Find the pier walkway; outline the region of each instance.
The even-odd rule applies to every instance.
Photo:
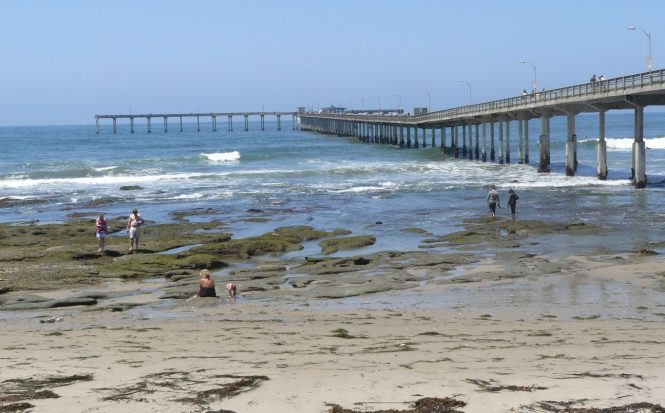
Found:
[[[565,165],[566,175],[573,176],[577,169],[577,139],[575,131],[575,118],[577,114],[588,112],[598,113],[599,131],[597,151],[597,175],[599,179],[607,179],[607,158],[605,136],[605,115],[608,110],[629,109],[634,110],[634,135],[631,177],[636,188],[642,188],[646,186],[644,128],[644,107],[652,105],[665,105],[665,69],[649,72],[586,83],[498,100],[438,111],[418,116],[385,116],[371,115],[299,113],[301,129],[343,136],[355,136],[365,142],[389,144],[407,148],[427,147],[427,131],[430,130],[431,145],[436,147],[436,130],[440,129],[440,145],[446,151],[446,132],[450,130],[450,152],[456,157],[487,161],[488,155],[487,141],[489,137],[489,160],[501,163],[511,163],[511,123],[517,121],[517,163],[529,163],[529,138],[528,119],[540,118],[539,145],[539,172],[549,172],[550,158],[550,119],[555,116],[567,116],[567,138],[565,150]],[[496,132],[499,141],[495,147]],[[423,140],[419,142],[419,129]],[[412,129],[414,141],[410,140]]]
[[[211,118],[212,132],[217,132],[217,117],[227,117],[227,125],[228,131],[233,131],[233,116],[242,116],[244,119],[244,130],[249,131],[249,116],[260,116],[260,126],[261,130],[265,130],[265,116],[275,116],[277,121],[277,129],[281,131],[281,116],[292,116],[294,130],[296,123],[296,112],[261,112],[218,112],[196,113],[177,113],[147,114],[111,114],[95,115],[96,127],[96,133],[99,134],[100,130],[100,119],[111,119],[113,124],[113,134],[117,133],[117,119],[129,119],[130,125],[130,134],[135,132],[134,123],[135,119],[146,119],[147,129],[148,134],[152,132],[152,118],[163,119],[163,128],[164,132],[168,132],[168,118],[175,118],[179,120],[179,131],[183,132],[183,118],[196,118],[197,131],[201,131],[200,122],[201,118]]]

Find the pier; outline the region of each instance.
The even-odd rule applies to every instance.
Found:
[[[462,157],[483,162],[496,161],[501,164],[512,162],[511,139],[517,123],[517,163],[529,163],[529,119],[540,118],[540,129],[537,134],[540,148],[539,152],[538,171],[545,173],[550,171],[550,119],[555,116],[565,116],[567,121],[567,137],[565,149],[565,173],[569,176],[575,175],[577,168],[577,138],[575,130],[576,115],[590,112],[598,114],[597,177],[602,180],[607,178],[607,154],[605,138],[605,115],[608,110],[629,109],[634,111],[634,135],[631,178],[636,188],[645,188],[647,181],[645,170],[646,159],[644,137],[644,108],[651,105],[665,105],[665,69],[580,84],[549,90],[544,90],[509,98],[443,110],[417,116],[396,115],[392,116],[375,115],[299,113],[301,129],[322,133],[356,137],[364,142],[394,145],[404,148],[427,148],[429,135],[431,147],[436,146],[436,136],[438,130],[440,147],[456,158]]]
[[[100,131],[100,119],[112,119],[113,133],[117,134],[117,123],[119,119],[129,119],[130,133],[135,133],[135,119],[145,119],[147,133],[152,133],[152,119],[163,120],[163,132],[168,133],[168,119],[177,119],[179,126],[179,132],[183,132],[183,119],[196,119],[197,133],[201,131],[201,118],[205,119],[210,118],[211,127],[213,132],[217,132],[217,118],[227,118],[227,127],[229,132],[233,131],[233,116],[243,117],[244,121],[244,131],[249,131],[249,116],[260,117],[260,126],[261,130],[265,130],[265,116],[276,116],[277,130],[281,130],[281,120],[282,116],[292,116],[293,128],[295,130],[297,123],[296,112],[220,112],[190,113],[122,114],[109,114],[95,115],[96,129],[98,135]]]

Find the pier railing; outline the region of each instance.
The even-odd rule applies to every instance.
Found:
[[[414,126],[451,121],[479,116],[488,116],[500,113],[510,112],[514,110],[526,111],[566,104],[579,104],[602,100],[608,98],[622,97],[628,94],[643,92],[647,90],[665,90],[665,69],[579,84],[549,90],[535,91],[528,94],[486,102],[447,109],[417,116],[343,115],[330,115],[310,113],[300,115],[319,117],[393,124],[395,123]]]

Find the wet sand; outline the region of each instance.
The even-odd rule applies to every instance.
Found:
[[[558,263],[564,270],[557,273],[508,278],[513,261],[486,259],[429,277],[407,289],[323,299],[313,294],[288,295],[285,290],[242,292],[235,303],[222,299],[159,300],[155,294],[162,281],[112,281],[94,288],[110,291],[128,291],[132,294],[102,300],[94,307],[2,312],[0,347],[2,394],[19,394],[27,389],[52,391],[59,397],[23,400],[35,406],[34,411],[63,412],[165,411],[192,412],[222,411],[245,412],[327,412],[330,402],[353,410],[406,409],[409,403],[424,397],[453,397],[468,404],[457,409],[467,413],[561,411],[567,406],[602,408],[640,402],[665,404],[665,371],[661,362],[665,356],[665,307],[660,270],[665,263],[661,256],[618,255],[569,258]],[[50,298],[68,297],[74,290],[41,292]],[[143,305],[112,310],[119,302]],[[425,267],[413,268],[409,272],[425,275]],[[230,275],[217,275],[219,286]],[[543,401],[550,407],[562,410],[543,410]],[[500,272],[505,278],[489,276]]]

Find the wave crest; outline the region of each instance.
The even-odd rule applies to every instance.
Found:
[[[239,151],[234,151],[230,152],[208,153],[201,153],[201,157],[202,157],[210,161],[217,162],[227,162],[236,161],[240,159],[240,155]]]

